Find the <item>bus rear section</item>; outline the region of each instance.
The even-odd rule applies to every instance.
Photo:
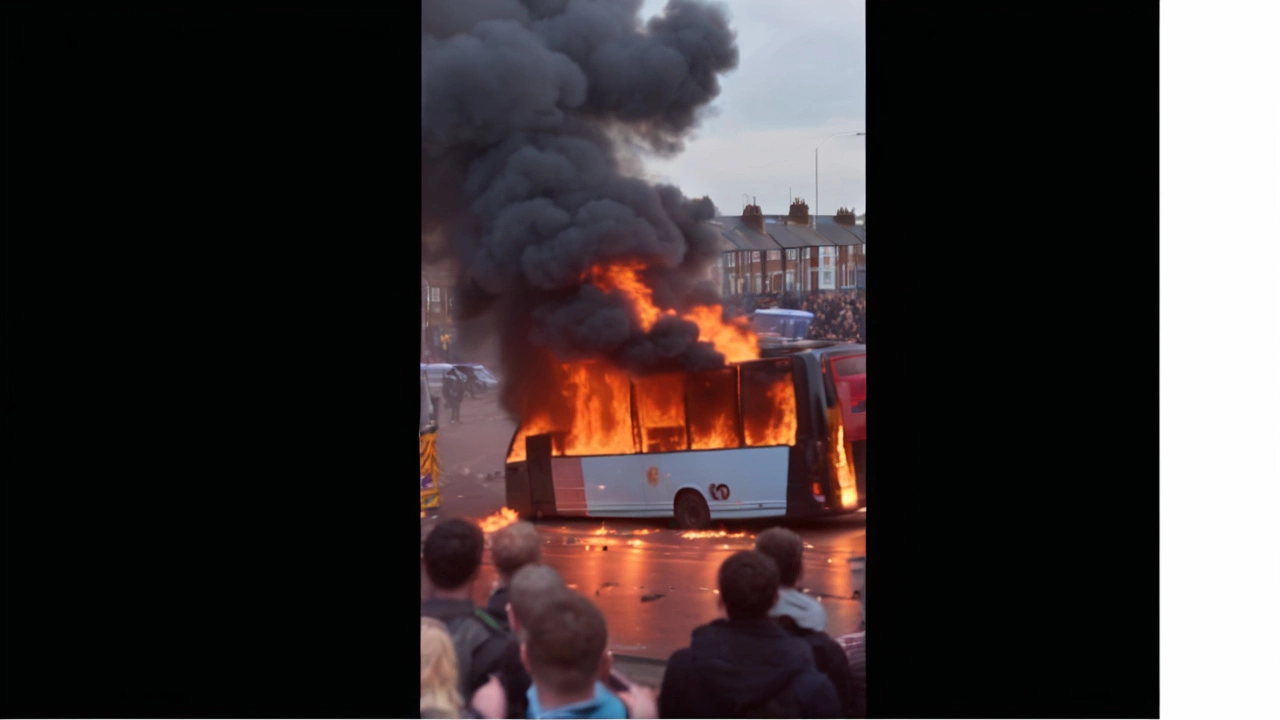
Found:
[[[635,378],[603,365],[564,367],[563,407],[526,412],[509,448],[506,477],[507,505],[525,517],[575,516],[589,517],[675,518],[681,527],[697,529],[721,520],[790,516],[810,516],[853,510],[857,505],[851,466],[841,472],[836,462],[843,453],[836,405],[828,399],[819,356],[807,354],[745,362],[712,371],[667,374]]]

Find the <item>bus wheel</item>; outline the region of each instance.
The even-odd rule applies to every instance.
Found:
[[[682,529],[703,529],[710,524],[710,515],[708,506],[699,493],[691,490],[684,490],[675,498],[674,513],[678,526]]]

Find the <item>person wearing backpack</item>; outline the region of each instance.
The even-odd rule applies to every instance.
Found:
[[[771,558],[757,551],[739,551],[728,558],[718,571],[719,603],[726,617],[694,629],[689,647],[677,651],[669,658],[658,699],[660,717],[698,718],[839,718],[842,711],[834,686],[815,666],[813,654],[807,642],[787,634],[768,614],[778,598],[780,580],[777,566]]]
[[[865,688],[856,681],[842,645],[825,632],[827,620],[826,612],[817,600],[799,590],[797,586],[803,575],[804,541],[797,533],[783,527],[773,527],[761,533],[756,542],[756,550],[772,558],[779,569],[780,581],[779,599],[769,613],[788,634],[803,640],[810,646],[817,669],[829,679],[836,690],[842,710],[841,717],[852,718],[865,718]]]
[[[435,619],[444,624],[452,640],[457,656],[459,693],[468,704],[476,691],[490,681],[492,676],[503,675],[508,671],[515,639],[482,609],[475,607],[472,598],[473,587],[479,572],[483,552],[484,538],[479,526],[460,518],[451,518],[443,521],[430,531],[422,545],[423,560],[430,587],[427,599],[421,602],[421,616]]]

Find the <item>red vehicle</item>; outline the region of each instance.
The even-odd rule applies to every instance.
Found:
[[[831,381],[828,389],[838,400],[846,452],[855,472],[856,485],[860,501],[865,505],[866,491],[865,462],[866,438],[866,345],[825,341],[801,341],[788,346],[783,344],[771,343],[762,345],[763,355],[774,356],[811,349],[821,356],[823,372]]]
[[[859,496],[865,498],[866,409],[866,345],[855,345],[846,352],[828,354],[828,359],[840,404],[848,456],[856,471],[856,479]]]
[[[842,417],[845,428],[846,441],[851,443],[866,442],[866,416],[865,412],[866,394],[866,355],[865,346],[852,346],[861,349],[847,354],[832,354],[828,356],[837,392],[841,402]]]

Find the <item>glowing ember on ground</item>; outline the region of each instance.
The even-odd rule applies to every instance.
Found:
[[[717,531],[687,531],[681,534],[681,538],[688,539],[721,538],[747,538],[749,534],[745,532],[729,533],[722,529]]]
[[[518,521],[519,518],[517,512],[506,507],[504,507],[496,513],[480,520],[478,524],[484,533],[493,533],[500,529]]]

